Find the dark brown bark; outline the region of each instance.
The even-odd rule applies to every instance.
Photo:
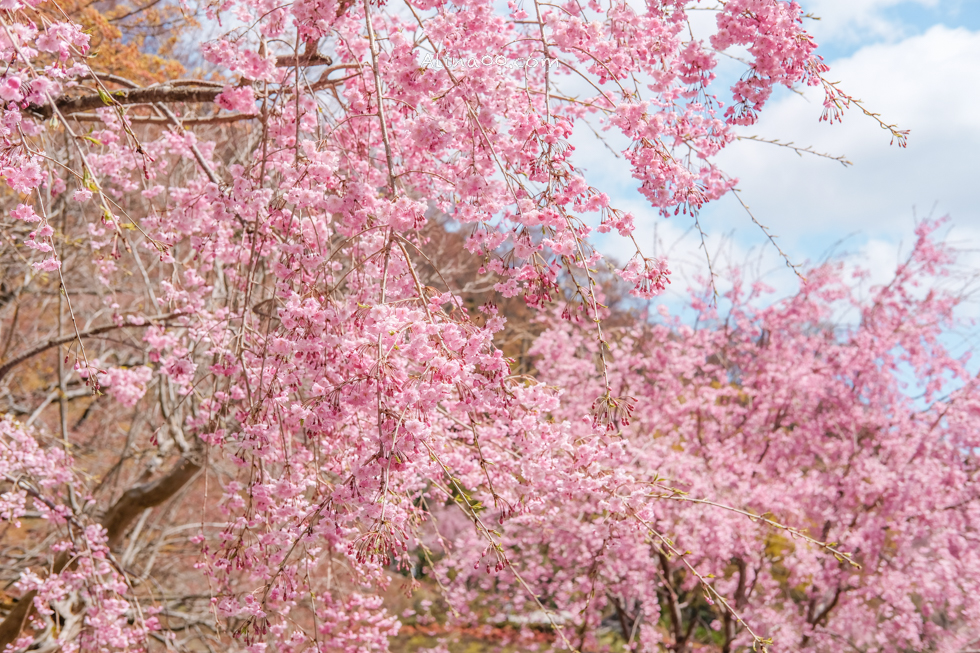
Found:
[[[627,612],[621,601],[617,597],[609,596],[616,610],[621,632],[624,640],[629,640],[636,618],[630,616]]]
[[[316,49],[317,44],[313,41],[307,41],[304,52],[297,57],[285,56],[279,58],[276,65],[279,67],[289,67],[296,66],[303,67],[326,66],[331,66],[333,62],[331,57],[320,54]]]
[[[230,123],[261,118],[257,115],[236,113],[232,114],[195,118],[180,118],[181,126],[200,125],[209,125]],[[174,124],[170,117],[130,115],[129,119],[132,123],[145,124]],[[71,115],[73,120],[84,122],[103,122],[103,118],[93,113],[76,113]]]
[[[694,619],[690,623],[686,631],[683,624],[683,616],[679,598],[671,579],[672,574],[668,558],[664,552],[658,550],[657,554],[659,559],[668,603],[668,614],[674,639],[674,643],[670,648],[677,653],[684,653],[687,648],[688,639],[693,631]]]
[[[184,456],[166,475],[156,480],[131,488],[125,492],[105,514],[101,522],[106,529],[109,547],[114,550],[121,542],[130,524],[144,509],[159,505],[171,497],[201,471],[200,462]]]
[[[735,609],[740,612],[744,608],[747,603],[746,583],[747,581],[746,562],[741,558],[735,558],[734,562],[738,570],[738,580],[735,595]],[[723,646],[722,653],[731,653],[732,648],[732,644],[737,634],[736,622],[730,611],[726,610],[723,613],[725,640]]]
[[[14,606],[0,625],[0,646],[6,647],[9,644],[15,641],[26,624],[31,613],[33,613],[33,602],[37,592],[32,590],[23,596]]]
[[[201,86],[182,86],[176,87],[164,85],[147,88],[115,90],[110,92],[107,97],[112,99],[107,103],[100,94],[72,97],[62,96],[54,100],[54,105],[32,106],[31,111],[45,120],[55,115],[55,107],[62,116],[92,110],[110,105],[124,105],[166,103],[212,103],[222,91],[221,87]]]
[[[80,96],[63,96],[56,98],[52,104],[32,105],[29,109],[37,116],[46,120],[59,113],[63,116],[89,111],[102,107],[122,105],[192,103],[213,103],[218,95],[223,92],[223,87],[203,82],[188,81],[184,83],[166,83],[146,88],[130,88]],[[350,63],[331,67],[332,59],[327,56],[308,51],[297,58],[284,57],[278,62],[278,66],[297,66],[303,68],[325,66],[329,67],[313,85],[313,90],[320,90],[344,81],[327,79],[329,74],[337,70],[356,67]],[[128,80],[107,74],[96,74],[100,79],[124,85],[135,85]],[[235,120],[245,119],[252,116],[236,115]]]
[[[807,618],[807,622],[815,627],[825,624],[831,612],[838,603],[843,591],[842,587],[839,584],[831,601],[819,611],[816,611],[817,597],[812,597],[808,605]],[[809,635],[804,635],[801,640],[800,647],[802,649],[807,647],[811,638]]]

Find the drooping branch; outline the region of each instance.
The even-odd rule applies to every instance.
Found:
[[[143,318],[139,324],[130,319],[125,320],[120,324],[114,324],[95,327],[84,331],[50,339],[35,345],[22,354],[0,365],[0,382],[15,367],[21,363],[52,348],[72,342],[79,338],[90,337],[118,329],[130,327],[146,327],[151,326],[157,322],[173,318],[183,314],[180,312],[173,312],[167,314]]]

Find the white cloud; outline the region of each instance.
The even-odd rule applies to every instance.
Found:
[[[752,131],[763,136],[813,146],[817,150],[847,155],[855,166],[846,169],[833,162],[810,156],[802,159],[782,148],[744,141],[731,147],[719,157],[724,170],[740,178],[740,187],[759,218],[790,243],[795,251],[807,253],[815,238],[820,242],[855,231],[895,241],[910,234],[914,211],[920,216],[950,214],[956,225],[980,229],[980,207],[976,201],[980,163],[980,114],[974,109],[980,101],[980,87],[967,81],[976,78],[975,62],[980,60],[980,33],[935,26],[925,33],[896,43],[867,46],[848,59],[832,62],[830,76],[885,120],[911,130],[907,150],[889,146],[889,135],[854,107],[839,124],[816,123],[822,108],[822,93],[808,88],[805,99],[790,94],[772,103]],[[716,210],[712,215],[729,224],[733,216],[718,217]]]
[[[817,42],[822,44],[835,43],[854,43],[872,40],[894,41],[907,36],[908,27],[896,18],[888,16],[888,10],[911,6],[934,8],[940,5],[940,0],[807,0],[802,3],[805,11],[821,19],[806,23],[807,30],[816,37]],[[959,4],[960,0],[945,0],[946,4]]]

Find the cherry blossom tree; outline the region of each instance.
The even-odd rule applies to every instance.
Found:
[[[689,2],[522,4],[300,0],[287,5],[251,0],[206,5],[205,18],[223,33],[193,53],[209,73],[186,78],[96,55],[77,15],[53,2],[6,0],[0,6],[3,117],[0,174],[5,178],[2,383],[9,413],[0,426],[1,516],[10,603],[0,627],[0,644],[15,650],[385,650],[400,624],[381,598],[394,573],[434,577],[460,620],[477,620],[482,588],[498,588],[504,614],[534,612],[550,626],[554,648],[597,650],[600,619],[614,613],[627,645],[685,650],[706,614],[723,646],[889,649],[961,645],[976,617],[966,600],[976,574],[969,539],[975,518],[969,384],[958,399],[912,413],[895,384],[896,346],[934,392],[962,368],[937,347],[936,326],[951,298],[912,299],[913,272],[902,272],[847,338],[819,326],[826,303],[847,296],[831,271],[817,271],[789,306],[755,314],[741,301],[729,327],[690,333],[681,327],[611,330],[592,230],[631,236],[637,217],[618,209],[571,162],[573,128],[590,125],[626,136],[633,176],[654,210],[686,220],[736,184],[712,162],[739,126],[752,125],[776,86],[823,85],[829,121],[854,101],[829,83],[795,2],[732,0],[714,9],[716,30],[705,40],[692,35]],[[500,347],[515,298],[541,315],[530,365],[521,370]],[[637,249],[615,273],[637,298],[651,299],[669,283],[669,266]],[[735,50],[749,58],[740,81],[722,93],[714,82],[718,55]],[[925,235],[907,271],[944,263]],[[882,622],[899,631],[875,637]]]
[[[508,555],[539,597],[548,597],[567,611],[578,650],[595,650],[599,623],[612,617],[624,639],[646,650],[750,649],[756,637],[774,640],[773,650],[964,651],[975,647],[978,618],[975,596],[979,588],[977,417],[980,389],[962,359],[952,358],[941,343],[961,297],[958,289],[938,290],[951,272],[954,252],[932,240],[937,223],[922,223],[915,247],[888,284],[863,290],[855,280],[868,276],[832,263],[813,269],[797,295],[762,309],[752,308],[767,289],[759,283],[746,287],[735,274],[727,315],[705,300],[693,299],[702,328],[695,330],[665,313],[659,324],[641,323],[609,331],[608,380],[618,405],[606,399],[603,408],[614,414],[630,403],[630,425],[611,421],[610,436],[618,446],[595,447],[595,397],[604,391],[596,366],[600,354],[585,321],[554,320],[532,348],[538,380],[564,388],[560,406],[551,415],[570,427],[578,463],[595,473],[597,484],[587,493],[560,497],[552,510],[523,513],[508,524]],[[515,585],[508,576],[486,579],[467,567],[477,554],[469,531],[454,546],[460,557],[439,574],[460,597],[502,610]],[[452,571],[483,585],[484,593],[468,595]]]

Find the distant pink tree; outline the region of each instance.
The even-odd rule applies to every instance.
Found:
[[[721,652],[750,648],[760,639],[773,641],[772,651],[966,651],[975,646],[980,614],[974,597],[980,589],[978,417],[980,388],[965,366],[968,358],[954,359],[942,344],[942,333],[952,325],[958,294],[933,288],[949,271],[953,252],[932,240],[936,223],[922,223],[914,249],[887,285],[874,287],[862,298],[842,265],[827,264],[811,271],[798,294],[759,310],[762,283],[747,288],[736,278],[724,316],[708,302],[695,300],[701,328],[695,330],[674,319],[622,328],[607,334],[610,419],[606,436],[594,430],[590,402],[604,391],[597,349],[586,322],[555,321],[532,348],[539,381],[564,389],[552,419],[565,425],[570,457],[592,485],[552,474],[557,495],[548,499],[535,489],[528,494],[544,504],[508,521],[504,548],[536,595],[565,609],[578,650],[595,650],[594,633],[605,616],[642,650],[692,651],[713,643]],[[454,544],[459,560],[440,573],[451,588],[449,569],[485,586],[479,600],[499,607],[517,588],[511,577],[483,578],[471,569],[478,541],[470,535]],[[627,404],[632,412],[628,427],[621,415]]]

